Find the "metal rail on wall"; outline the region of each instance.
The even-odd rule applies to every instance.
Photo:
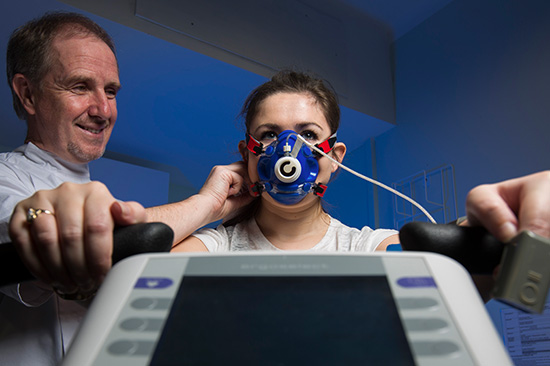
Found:
[[[446,223],[458,218],[458,213],[456,203],[456,197],[454,173],[454,169],[452,165],[446,165],[428,171],[424,170],[414,174],[399,181],[392,183],[392,188],[410,197],[424,207],[434,218],[439,223]],[[423,213],[410,203],[396,196],[393,198],[394,210],[394,228],[398,229],[408,222],[417,221],[427,221],[426,217]]]

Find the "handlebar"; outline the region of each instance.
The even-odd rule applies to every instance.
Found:
[[[113,248],[112,261],[113,265],[123,259],[130,256],[143,253],[167,252],[171,249],[173,240],[174,234],[171,228],[165,224],[157,222],[152,223],[144,223],[115,228],[113,235]],[[34,279],[34,277],[24,264],[12,243],[0,244],[0,286],[18,283]]]
[[[449,224],[434,224],[426,222],[413,222],[405,225],[400,229],[399,235],[402,248],[409,251],[422,251],[433,252],[448,256],[454,259],[460,263],[472,274],[492,274],[494,270],[501,260],[505,245],[499,241],[486,230],[482,227],[472,227],[460,226]]]

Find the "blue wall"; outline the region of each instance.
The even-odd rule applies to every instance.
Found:
[[[423,170],[428,170],[451,163],[455,169],[459,215],[464,213],[463,205],[468,190],[480,183],[500,180],[547,168],[550,146],[545,142],[550,129],[545,120],[550,108],[548,101],[550,77],[546,66],[550,65],[549,24],[550,6],[546,1],[492,0],[456,0],[395,42],[395,87],[397,127],[392,128],[380,123],[377,132],[363,128],[372,117],[344,108],[340,139],[350,146],[345,163],[362,173],[378,176],[381,181],[388,184]],[[170,196],[179,199],[199,188],[213,165],[229,163],[237,159],[236,144],[243,136],[235,117],[246,94],[265,78],[96,16],[88,14],[108,30],[117,41],[123,87],[119,96],[119,119],[108,147],[110,152],[173,167],[182,173],[185,194]],[[376,226],[373,187],[346,172],[341,172],[327,192],[326,198],[330,212],[352,226]],[[0,26],[3,48],[12,29],[34,16],[53,9],[75,9],[53,0],[26,0],[16,3],[3,2],[0,6],[3,14],[9,14]],[[4,84],[0,90],[1,148],[13,148],[23,141],[25,128],[12,111],[8,87]],[[393,227],[392,196],[379,190],[380,227]],[[375,140],[376,154],[372,155],[370,141],[359,143],[361,136],[377,136]],[[149,198],[127,197],[144,202]],[[170,187],[176,174],[170,173]],[[376,172],[372,166],[373,156],[376,161]],[[207,128],[216,122],[216,128]]]
[[[459,215],[463,215],[466,195],[471,188],[481,183],[497,181],[549,168],[550,158],[550,125],[547,120],[550,113],[550,2],[543,0],[456,0],[395,42],[395,78],[397,127],[376,138],[376,153],[378,176],[382,181],[390,183],[422,170],[429,170],[445,164],[453,164],[455,171]],[[390,196],[382,192],[380,198],[381,226],[386,227],[393,225],[391,206],[386,204]]]
[[[118,156],[125,156],[173,167],[183,172],[183,184],[199,189],[214,164],[226,164],[236,160],[237,142],[244,137],[236,118],[241,104],[250,90],[264,81],[264,77],[192,51],[53,0],[25,0],[17,2],[1,2],[0,9],[4,19],[0,24],[0,53],[5,55],[6,45],[10,32],[27,21],[48,11],[65,10],[80,12],[90,17],[106,29],[115,40],[120,68],[121,90],[117,97],[119,113],[114,132],[106,149]],[[0,88],[0,149],[9,150],[23,143],[26,127],[24,122],[18,120],[12,108],[10,90],[5,81]],[[111,173],[100,175],[109,186],[119,184],[120,179],[128,179],[128,173],[121,173],[119,178]],[[125,198],[147,203],[158,199],[139,195],[126,194]],[[5,71],[5,56],[0,61],[0,68]],[[92,169],[100,169],[96,163]]]
[[[395,60],[396,127],[376,138],[376,156],[378,177],[389,184],[422,170],[429,170],[448,163],[454,165],[459,215],[464,215],[464,204],[467,192],[477,184],[511,178],[550,168],[549,122],[550,106],[550,2],[543,0],[456,0],[400,39],[394,44]],[[380,191],[380,226],[387,227],[393,226],[393,213],[389,194]],[[509,307],[492,300],[487,307],[496,327],[504,337],[500,312]]]
[[[163,203],[160,197],[166,197],[166,179],[133,179],[133,173],[150,171],[154,176],[164,177],[164,172],[170,172],[168,201],[183,199],[198,190],[215,164],[227,164],[241,158],[237,153],[237,142],[245,136],[236,117],[247,94],[267,79],[261,76],[100,17],[53,0],[24,0],[17,2],[1,2],[0,9],[4,16],[0,26],[0,53],[5,54],[5,46],[12,30],[32,18],[52,10],[70,10],[84,13],[96,21],[112,35],[117,45],[117,53],[120,65],[122,88],[117,98],[119,115],[113,134],[107,148],[109,157],[136,165],[145,162],[145,169],[133,169],[131,165],[120,164],[114,169],[106,169],[105,164],[91,164],[92,176],[103,181],[120,199],[140,201],[146,206]],[[340,220],[355,226],[362,226],[374,222],[367,212],[370,194],[368,184],[344,172],[331,185],[326,197],[330,208]],[[347,143],[349,148],[347,163],[361,172],[369,172],[370,155],[362,156],[364,141],[393,127],[392,125],[344,107],[339,139]],[[11,97],[8,86],[5,82],[0,89],[0,149],[9,151],[23,142],[26,130],[25,123],[17,119],[11,105]],[[0,68],[5,70],[5,58],[0,58]],[[132,182],[132,188],[123,189],[125,182]]]

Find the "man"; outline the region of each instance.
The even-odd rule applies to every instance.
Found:
[[[120,87],[117,62],[112,41],[106,32],[89,19],[77,14],[59,13],[49,15],[28,23],[14,32],[8,45],[7,58],[8,81],[12,90],[14,107],[19,117],[27,121],[28,130],[25,145],[0,157],[0,242],[9,242],[7,227],[14,205],[38,190],[55,188],[63,182],[90,183],[87,163],[103,154],[117,117],[116,94]],[[89,294],[94,290],[110,265],[109,248],[113,236],[90,227],[88,231],[99,245],[90,245],[90,253],[84,253],[82,246],[66,244],[61,251],[51,247],[39,257],[33,258],[48,264],[47,269],[30,264],[29,268],[43,281],[2,288],[0,294],[0,365],[17,364],[57,364],[85,308],[79,304],[53,295],[51,284],[62,294],[80,293]],[[99,192],[90,197],[101,208],[95,214],[107,216],[119,224],[129,224],[145,220],[145,211],[139,204],[116,202],[100,184],[96,183],[88,189]],[[40,218],[38,225],[46,223],[47,218]]]
[[[250,199],[243,195],[227,202],[221,201],[216,210],[207,212],[201,201],[214,199],[208,190],[226,179],[242,179],[237,176],[214,177],[204,193],[184,201],[146,211],[136,202],[117,202],[102,183],[90,182],[87,163],[102,156],[117,118],[116,96],[120,86],[118,67],[113,41],[103,29],[86,17],[73,13],[51,13],[26,24],[15,31],[9,41],[7,55],[7,74],[17,116],[27,121],[28,130],[25,144],[11,153],[0,154],[0,242],[9,242],[8,227],[13,212],[9,232],[25,264],[39,281],[0,288],[0,365],[58,365],[86,308],[71,299],[87,298],[95,292],[111,265],[112,231],[115,225],[126,225],[146,221],[162,221],[172,226],[177,242],[213,217],[222,217]]]

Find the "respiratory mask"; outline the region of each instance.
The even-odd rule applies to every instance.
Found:
[[[265,190],[273,199],[282,204],[291,205],[298,203],[311,191],[316,195],[322,197],[328,186],[315,182],[319,171],[318,154],[308,147],[295,131],[285,130],[279,134],[277,140],[264,147],[262,143],[247,134],[246,138],[247,148],[253,153],[260,156],[257,168],[260,180],[252,185],[251,194],[258,196]],[[336,141],[336,133],[328,139],[314,146],[326,153],[330,151]]]

